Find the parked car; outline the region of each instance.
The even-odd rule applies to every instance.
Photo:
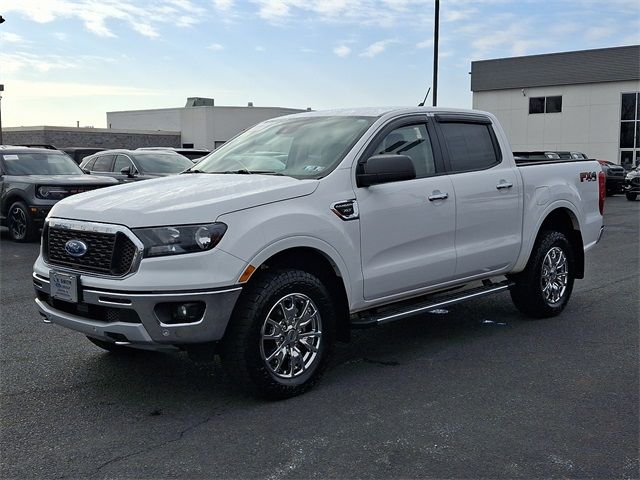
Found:
[[[626,195],[627,200],[634,201],[640,193],[640,166],[636,166],[633,170],[629,171],[626,175],[624,185],[624,191]]]
[[[107,192],[91,192],[59,202],[49,214],[41,253],[33,266],[37,308],[47,321],[84,333],[98,347],[117,352],[133,347],[152,349],[178,348],[193,352],[218,352],[233,382],[257,394],[280,399],[305,392],[319,379],[335,340],[348,341],[349,329],[379,325],[493,293],[509,291],[518,310],[535,319],[560,315],[569,300],[575,280],[584,277],[585,252],[594,247],[602,235],[605,181],[598,162],[589,160],[515,164],[504,130],[494,115],[479,111],[419,108],[365,109],[305,113],[271,119],[244,132],[183,174],[156,180],[143,187],[127,184]]]
[[[176,174],[181,172],[193,166],[193,162],[187,158],[174,152],[130,150],[119,149],[103,151],[85,158],[79,166],[85,171],[95,175],[101,175],[113,177],[122,183],[142,180]]]
[[[8,227],[10,239],[21,242],[34,240],[52,206],[60,200],[74,194],[116,184],[116,180],[112,178],[98,178],[87,175],[65,154],[56,150],[21,147],[0,147],[0,224]]]
[[[60,150],[66,153],[79,165],[85,157],[92,155],[98,152],[106,150],[102,148],[84,147],[67,147]]]
[[[606,176],[606,186],[607,196],[611,196],[620,193],[624,193],[625,171],[623,167],[610,161],[602,160],[598,160]]]
[[[182,155],[190,159],[195,163],[205,156],[211,152],[205,149],[185,148],[161,147],[140,147],[136,150],[155,151],[169,151],[177,153]]]

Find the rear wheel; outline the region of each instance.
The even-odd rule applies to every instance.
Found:
[[[283,269],[261,273],[247,286],[238,302],[220,350],[223,366],[233,381],[251,393],[270,398],[285,398],[298,395],[310,389],[319,379],[324,369],[333,343],[335,321],[334,302],[328,290],[317,277],[305,271]]]
[[[635,201],[637,197],[637,194],[635,193],[626,193],[626,196],[627,200],[631,201]]]
[[[11,239],[16,242],[29,242],[35,240],[37,237],[38,231],[31,218],[29,215],[27,207],[24,202],[19,201],[12,204],[8,211],[7,218],[7,226],[9,230],[9,234]]]
[[[564,309],[571,295],[575,278],[574,273],[574,256],[572,247],[567,238],[563,233],[555,231],[543,231],[537,240],[527,265],[524,271],[511,277],[515,284],[511,291],[511,296],[514,303],[519,310],[526,315],[535,318],[545,318],[557,315]]]

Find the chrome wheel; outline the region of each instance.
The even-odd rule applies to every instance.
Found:
[[[318,356],[318,352],[322,339],[322,323],[320,314],[314,302],[307,295],[299,293],[291,293],[278,300],[268,313],[261,328],[260,351],[262,359],[272,374],[278,377],[288,379],[297,377],[308,371]]]
[[[26,214],[23,209],[18,206],[16,206],[11,209],[9,216],[9,229],[11,233],[12,238],[17,240],[21,240],[26,236],[27,226],[27,219]]]
[[[542,293],[544,298],[549,305],[557,304],[563,297],[567,288],[568,274],[568,265],[567,258],[563,250],[558,247],[553,247],[547,252],[542,263],[541,282]]]

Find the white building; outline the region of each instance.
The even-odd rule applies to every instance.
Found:
[[[279,116],[301,112],[306,110],[275,107],[254,107],[251,103],[246,107],[214,106],[214,99],[196,97],[187,99],[186,107],[107,112],[107,124],[109,128],[119,129],[177,131],[181,133],[181,142],[183,148],[203,148],[211,150],[221,145],[240,132],[262,121]]]
[[[640,45],[632,46],[528,56],[472,62],[471,81],[474,108],[494,113],[504,126],[514,151],[580,151],[591,157],[628,165],[640,165]]]

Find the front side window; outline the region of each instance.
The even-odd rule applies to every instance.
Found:
[[[11,154],[5,153],[0,155],[2,157],[7,175],[69,175],[84,174],[78,166],[68,155],[55,152],[50,153],[28,152],[20,152]]]
[[[357,141],[376,119],[376,117],[315,116],[288,118],[284,117],[264,122],[246,131],[202,159],[194,168],[205,173],[214,173],[237,172],[279,174],[301,179],[320,178],[331,172],[340,162]]]
[[[440,126],[444,136],[449,153],[452,172],[460,172],[490,168],[500,162],[494,146],[490,125],[484,124],[460,123],[441,123]]]
[[[416,172],[416,178],[421,178],[435,174],[435,165],[432,147],[426,127],[424,124],[399,127],[388,134],[379,142],[374,151],[374,155],[379,154],[395,154],[406,155],[410,157],[414,165]]]
[[[133,170],[133,167],[130,160],[125,156],[123,155],[117,155],[113,169],[113,172],[120,173],[122,169],[129,167]]]

